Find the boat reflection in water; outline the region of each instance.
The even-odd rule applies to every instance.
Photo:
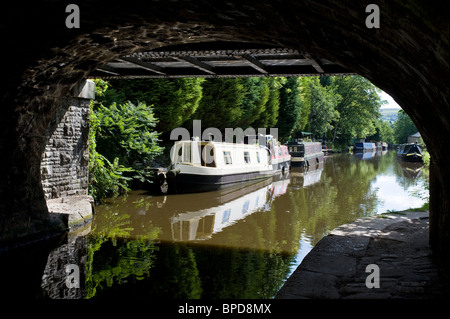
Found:
[[[363,160],[368,160],[373,158],[376,156],[383,156],[387,154],[388,150],[370,150],[372,151],[358,152],[354,152],[354,156]]]
[[[421,174],[424,164],[420,162],[412,162],[398,161],[398,164],[402,167],[403,173],[404,176],[410,179],[417,179]]]
[[[310,186],[319,182],[320,182],[323,170],[324,170],[324,162],[322,161],[316,165],[311,166],[307,167],[302,167],[292,168],[290,173],[291,177],[291,186],[297,189]]]
[[[225,228],[234,224],[237,222],[258,211],[269,211],[272,203],[275,198],[285,193],[290,181],[288,177],[283,179],[273,178],[277,180],[271,179],[245,187],[243,187],[230,191],[218,198],[217,206],[205,208],[195,211],[188,211],[171,217],[171,229],[172,239],[176,241],[186,241],[210,239],[213,234],[220,232]]]

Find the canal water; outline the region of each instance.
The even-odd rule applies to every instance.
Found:
[[[31,298],[86,298],[90,299],[129,298],[137,299],[162,298],[272,298],[314,245],[336,227],[360,217],[422,206],[426,200],[428,172],[424,167],[398,163],[394,151],[380,153],[337,154],[326,157],[324,163],[308,169],[293,168],[288,175],[282,175],[263,181],[214,192],[178,195],[154,196],[144,191],[131,191],[128,196],[110,200],[96,208],[96,213],[91,225],[69,234],[51,247],[42,247],[27,253],[11,253],[2,255],[0,262],[8,267],[9,274],[3,282],[4,292],[22,294],[25,288]],[[13,275],[18,272],[22,272],[21,280]]]

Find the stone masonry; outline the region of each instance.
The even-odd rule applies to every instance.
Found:
[[[46,199],[51,199],[75,195],[87,195],[89,182],[88,172],[89,156],[88,146],[89,132],[89,107],[90,99],[94,99],[94,83],[89,80],[72,90],[73,96],[67,97],[62,102],[63,106],[59,110],[56,115],[55,122],[59,122],[53,132],[47,136],[49,137],[42,157],[41,166],[41,181]]]
[[[92,80],[83,81],[72,90],[72,94],[63,100],[54,120],[47,133],[48,140],[41,160],[41,181],[49,213],[56,214],[68,215],[68,229],[74,229],[89,223],[93,215],[93,198],[88,195],[89,177],[89,124],[90,100],[95,98],[95,86]]]

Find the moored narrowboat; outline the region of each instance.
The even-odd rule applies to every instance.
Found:
[[[356,152],[369,152],[374,151],[376,150],[376,146],[375,143],[369,142],[357,142],[359,143],[355,143],[354,150]]]
[[[266,136],[266,145],[243,143],[232,143],[212,141],[187,140],[175,142],[171,150],[171,165],[166,174],[166,179],[170,193],[179,193],[209,191],[219,189],[236,183],[262,179],[271,177],[275,172],[289,170],[290,157],[285,146],[279,144],[270,136]]]
[[[397,153],[397,158],[400,160],[407,162],[417,162],[422,163],[423,161],[422,149],[421,148],[418,144],[414,143],[408,143],[410,144],[405,144],[399,145],[399,147]]]
[[[291,167],[304,167],[314,164],[318,163],[323,162],[324,154],[322,150],[322,144],[319,142],[305,142],[295,139],[287,144],[288,149],[291,156]]]

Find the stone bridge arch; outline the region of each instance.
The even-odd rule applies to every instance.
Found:
[[[43,0],[28,4],[12,3],[0,23],[3,70],[0,88],[1,109],[0,124],[0,240],[2,244],[47,233],[51,224],[40,180],[40,164],[45,145],[45,133],[49,128],[63,98],[95,69],[120,56],[164,46],[188,43],[215,41],[251,42],[296,49],[323,57],[365,77],[392,96],[411,117],[420,131],[432,155],[430,194],[430,238],[434,249],[448,260],[450,235],[449,214],[450,174],[449,121],[448,14],[444,8],[420,1],[377,1],[380,11],[380,28],[367,28],[365,23],[369,1],[256,0],[222,1],[129,1],[118,4],[103,0],[77,1],[80,11],[80,28],[68,29],[65,24],[67,3]]]

